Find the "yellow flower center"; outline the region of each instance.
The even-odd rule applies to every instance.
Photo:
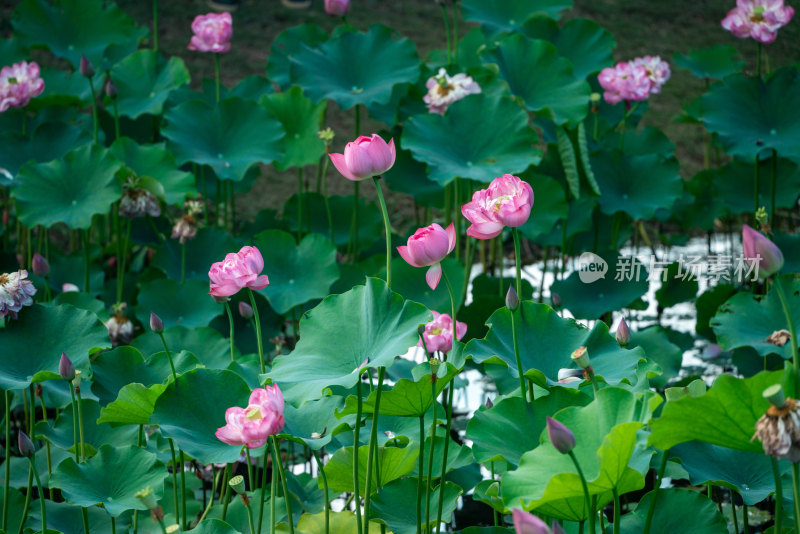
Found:
[[[0,285],[4,284],[9,281],[7,280],[9,279],[7,274],[0,274]]]
[[[442,333],[442,329],[437,327],[432,329],[431,332],[434,335],[438,335]]]
[[[246,416],[250,421],[256,421],[264,418],[261,412],[260,407],[254,406],[247,409]]]

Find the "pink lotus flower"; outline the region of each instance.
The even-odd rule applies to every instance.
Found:
[[[223,13],[212,13],[196,16],[191,26],[193,33],[188,49],[204,52],[225,53],[229,52],[230,48],[230,42],[232,35],[232,18],[229,12]]]
[[[531,513],[516,509],[512,509],[512,515],[515,532],[517,534],[552,534],[546,523]]]
[[[757,231],[745,224],[742,229],[742,234],[743,254],[746,260],[751,264],[757,264],[757,274],[759,279],[763,280],[776,273],[783,267],[784,259],[782,252],[774,243],[761,233]]]
[[[452,222],[445,231],[439,224],[434,223],[429,226],[418,229],[407,241],[407,245],[397,247],[398,252],[405,261],[415,267],[431,266],[426,275],[426,280],[431,290],[436,288],[442,276],[441,260],[455,248],[456,240],[454,225]]]
[[[722,27],[732,33],[739,38],[746,38],[750,37],[761,43],[767,44],[772,42],[776,39],[778,30],[792,19],[794,12],[794,8],[784,5],[784,0],[737,0],[737,7],[730,11],[721,22]]]
[[[534,200],[534,194],[530,185],[516,176],[505,174],[503,176],[495,178],[487,189],[476,191],[473,195],[472,201],[462,206],[461,211],[463,216],[473,224],[467,229],[467,235],[480,239],[488,239],[498,236],[505,226],[516,227],[523,225],[528,219]]]
[[[25,270],[20,270],[16,272],[0,274],[0,319],[8,315],[15,319],[17,318],[17,313],[25,306],[29,306],[33,304],[33,296],[36,292],[36,289],[30,281],[26,279],[29,273]]]
[[[240,446],[244,445],[250,448],[256,448],[262,446],[269,436],[279,433],[284,428],[284,400],[278,384],[252,390],[247,408],[233,407],[228,408],[225,413],[226,425],[217,429],[215,433],[216,437],[227,444]]]
[[[440,68],[438,74],[428,79],[426,86],[428,93],[423,97],[423,101],[427,104],[429,112],[443,115],[450,104],[463,98],[471,94],[481,93],[481,88],[472,78],[462,73],[457,74],[451,77],[447,73],[446,69]]]
[[[628,63],[633,67],[644,66],[647,72],[647,76],[651,83],[649,94],[659,94],[662,87],[671,76],[671,71],[668,63],[664,61],[658,56],[645,56],[640,58],[636,58]]]
[[[447,352],[451,350],[453,345],[452,334],[452,319],[450,315],[446,314],[441,314],[435,311],[432,311],[434,318],[425,325],[425,329],[423,333],[424,345],[428,352],[433,353],[437,351],[443,352]],[[467,330],[467,326],[464,322],[456,321],[456,335],[459,340],[464,336]],[[423,347],[423,340],[419,340],[417,345]]]
[[[10,108],[24,108],[32,98],[40,95],[44,89],[44,82],[40,76],[40,70],[37,63],[24,61],[0,68],[0,114]]]
[[[209,272],[210,284],[209,294],[215,297],[229,297],[245,287],[254,290],[260,290],[267,286],[269,282],[267,275],[259,275],[264,267],[263,258],[257,247],[245,246],[237,253],[228,253],[223,261],[212,264]]]
[[[613,105],[623,100],[634,101],[642,101],[648,99],[653,83],[649,77],[647,67],[641,64],[634,65],[630,62],[620,62],[615,67],[603,69],[598,76],[598,80],[604,91],[603,97],[607,103]]]
[[[328,155],[339,172],[346,178],[352,181],[359,181],[382,174],[388,170],[394,165],[396,154],[393,138],[388,144],[378,135],[373,133],[371,137],[361,136],[353,142],[348,143],[344,150],[344,154],[333,153]]]
[[[328,15],[341,17],[345,15],[348,11],[350,6],[350,0],[325,0],[324,5],[325,11]]]

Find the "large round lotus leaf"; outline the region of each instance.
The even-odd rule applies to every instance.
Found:
[[[527,113],[515,102],[508,98],[481,94],[469,96],[451,105],[445,115],[427,114],[410,117],[402,134],[402,144],[418,160],[428,164],[429,178],[445,186],[457,177],[468,178],[481,182],[488,182],[505,173],[521,173],[530,165],[538,162],[541,154],[537,146],[537,135],[530,127]]]
[[[4,389],[22,389],[34,382],[60,378],[58,367],[62,352],[66,353],[78,369],[88,370],[88,352],[110,346],[108,331],[93,313],[75,308],[69,305],[49,306],[35,304],[20,311],[18,319],[7,326],[0,337],[0,386]]]
[[[529,219],[520,227],[520,231],[528,238],[534,240],[541,234],[549,233],[558,221],[568,216],[568,204],[566,200],[564,187],[556,180],[547,176],[539,174],[522,177],[530,183],[534,193],[534,202]]]
[[[38,126],[31,136],[24,136],[20,133],[8,131],[3,133],[0,139],[5,149],[0,152],[0,166],[15,175],[23,164],[31,160],[42,163],[61,158],[66,154],[74,149],[91,141],[91,134],[79,127],[59,122],[45,122]]]
[[[785,272],[800,272],[800,235],[796,234],[787,233],[779,231],[775,231],[772,236],[772,241],[782,250],[784,257],[784,265],[782,270]]]
[[[136,348],[129,346],[120,346],[109,351],[102,352],[94,357],[91,363],[93,381],[92,386],[92,391],[100,401],[102,406],[115,399],[119,390],[128,383],[136,382],[148,385],[162,381],[152,375],[141,352]]]
[[[176,281],[164,278],[142,284],[138,297],[137,314],[141,317],[149,317],[150,312],[156,313],[162,320],[165,327],[176,326],[184,326],[188,327],[207,326],[212,319],[223,312],[223,308],[208,295],[208,283],[200,280],[188,280],[182,284]]]
[[[782,371],[769,373],[763,372],[747,379],[740,379],[727,374],[719,375],[707,392],[699,397],[686,396],[675,401],[667,402],[660,417],[651,422],[652,431],[649,440],[649,444],[664,450],[680,443],[694,440],[753,453],[764,453],[761,444],[758,440],[752,441],[756,421],[766,412],[770,405],[762,395],[763,390],[772,385],[781,382]]]
[[[762,149],[775,149],[780,156],[795,159],[800,158],[800,143],[795,142],[800,136],[800,73],[795,67],[786,67],[772,73],[767,80],[739,75],[729,77],[719,84],[714,85],[701,99],[702,120],[707,130],[718,135],[723,147],[729,154],[753,160]]]
[[[122,165],[104,148],[93,145],[78,148],[70,152],[60,159],[40,164],[30,162],[22,166],[17,179],[22,183],[14,190],[20,221],[31,227],[38,225],[48,227],[61,221],[73,229],[89,229],[94,215],[107,213],[112,203],[119,199],[122,192],[121,186],[115,179],[115,175]]]
[[[359,104],[369,105],[373,103],[382,104],[388,102],[392,95],[392,90],[395,84],[416,82],[420,74],[420,64],[414,43],[408,39],[394,40],[392,29],[381,25],[372,25],[367,32],[345,33],[324,42],[313,48],[307,45],[303,46],[289,57],[291,82],[299,85],[312,100],[332,99],[344,110]]]
[[[682,228],[688,230],[696,227],[708,231],[713,230],[716,219],[725,215],[725,209],[722,201],[718,196],[719,192],[713,183],[719,169],[706,169],[698,173],[684,183],[685,189],[693,198],[693,202],[684,208],[673,212],[680,218]],[[752,196],[749,210],[752,210]]]
[[[598,183],[603,193],[598,200],[602,212],[611,215],[621,210],[635,219],[651,219],[659,208],[669,209],[683,193],[683,186],[678,161],[673,158],[666,158],[658,154],[635,156],[627,156],[618,150],[597,152],[592,158],[592,166]],[[647,176],[648,180],[643,180],[642,176]]]
[[[754,204],[753,194],[754,190],[755,162],[749,163],[735,160],[718,169],[708,171],[712,177],[711,194],[713,200],[722,204],[729,214],[734,215],[752,213]],[[779,157],[776,166],[776,179],[775,204],[776,208],[792,208],[796,205],[797,193],[800,189],[800,167],[794,162]],[[760,159],[759,166],[759,184],[758,205],[771,209],[772,187],[772,159]]]
[[[566,217],[558,221],[550,232],[541,234],[535,239],[536,243],[542,246],[552,246],[561,247],[563,243],[562,225],[567,224],[567,238],[574,236],[580,236],[582,233],[591,231],[593,235],[597,222],[594,216],[597,203],[597,197],[584,196],[578,199],[571,199],[568,203],[568,213]],[[577,250],[572,244],[568,242],[568,249]],[[610,233],[607,238],[610,243],[611,238]],[[601,239],[605,234],[600,234]]]
[[[165,329],[163,334],[170,350],[185,350],[196,355],[205,367],[220,369],[225,368],[230,362],[230,351],[229,340],[224,338],[218,331],[208,327],[188,328],[184,326],[178,326]],[[148,329],[148,332],[135,338],[131,344],[149,357],[163,351],[163,345],[159,336]]]
[[[393,534],[417,534],[417,518],[416,514],[418,497],[421,501],[421,508],[422,528],[426,530],[427,524],[424,518],[429,517],[431,521],[431,528],[435,523],[435,519],[439,514],[439,496],[442,486],[437,486],[430,494],[431,511],[427,510],[426,491],[418,496],[418,481],[415,477],[407,477],[392,482],[382,487],[372,500],[370,517],[375,521],[386,525]],[[458,499],[462,492],[461,488],[452,482],[445,482],[444,487],[444,493],[442,504],[441,516],[445,521],[449,519],[458,506]]]
[[[628,350],[621,348],[608,333],[608,327],[600,321],[591,330],[571,319],[562,318],[547,305],[524,301],[516,314],[521,364],[524,374],[542,387],[557,382],[559,369],[575,367],[570,357],[572,352],[582,346],[587,347],[593,369],[609,383],[617,383],[626,379],[631,380],[635,375],[639,360],[644,358],[644,351],[640,349]],[[515,354],[512,339],[511,312],[505,307],[493,313],[487,324],[491,327],[485,339],[472,339],[463,351],[477,363],[487,362],[508,365],[510,374],[518,376]]]
[[[686,489],[672,488],[660,489],[657,495],[651,492],[642,497],[633,512],[624,515],[621,519],[621,532],[625,534],[637,534],[644,532],[648,514],[651,507],[655,510],[650,523],[650,533],[655,534],[671,534],[677,532],[690,532],[698,534],[725,534],[729,532],[727,522],[717,510],[717,506],[702,493]],[[652,500],[657,498],[657,505],[651,504]]]
[[[144,114],[159,115],[162,111],[165,103],[171,91],[190,82],[190,74],[182,59],[174,56],[167,61],[155,50],[142,49],[135,52],[117,64],[111,71],[111,78],[118,87],[118,95],[116,103],[118,114],[134,119]]]
[[[692,301],[696,298],[699,286],[697,279],[691,276],[683,262],[676,261],[657,270],[654,276],[659,276],[662,282],[661,287],[657,290],[655,295],[659,305],[663,308],[667,308],[683,302]]]
[[[359,245],[362,249],[370,246],[383,237],[384,231],[381,212],[377,203],[368,204],[363,196],[359,194],[358,205],[358,233]],[[333,196],[328,197],[334,231],[333,238],[336,245],[340,247],[347,245],[350,240],[350,231],[352,227],[353,195]],[[302,230],[330,237],[331,235],[324,198],[320,193],[309,192],[302,195],[304,225]],[[297,195],[292,195],[283,206],[284,220],[289,221],[289,229],[297,231]],[[329,180],[345,180],[337,172],[337,176],[330,176]]]
[[[286,423],[283,432],[287,439],[302,443],[317,451],[329,444],[333,438],[337,428],[343,424],[335,415],[337,409],[341,408],[343,401],[341,396],[329,396],[304,403],[300,408],[296,408],[290,403],[285,404],[284,418]]]
[[[526,109],[534,111],[540,116],[553,120],[557,125],[568,124],[575,125],[587,115],[591,88],[585,80],[574,75],[571,61],[559,55],[555,45],[543,40],[533,40],[518,34],[503,39],[499,45],[486,53],[487,61],[497,64],[500,76],[508,83],[511,93],[523,99]]]
[[[291,85],[290,76],[290,58],[300,52],[306,46],[315,49],[320,44],[328,39],[328,34],[318,26],[311,24],[304,24],[286,29],[277,36],[271,45],[268,64],[266,70],[271,81],[279,85],[282,90],[288,89]]]
[[[486,2],[482,0],[464,0],[462,4],[463,16],[465,20],[478,22],[493,35],[500,32],[510,32],[521,31],[524,24],[528,19],[537,14],[544,14],[557,19],[563,11],[572,8],[572,0],[534,0],[523,2],[516,0],[501,0],[490,2]]]
[[[50,500],[45,500],[47,518],[48,534],[58,531],[63,533],[84,532],[83,513],[87,515],[88,520],[89,534],[101,534],[108,531],[110,526],[109,514],[99,507],[94,506],[86,508],[64,502],[57,502]],[[30,509],[30,515],[26,528],[33,528],[33,531],[26,530],[25,532],[38,532],[41,528],[40,506],[34,503]],[[122,530],[130,523],[123,516],[116,520],[116,527]],[[16,524],[12,520],[9,524]],[[20,512],[23,505],[20,504]]]
[[[140,145],[129,138],[123,137],[116,140],[110,148],[111,153],[140,177],[148,176],[154,178],[161,186],[158,196],[163,198],[169,204],[182,204],[186,197],[196,193],[195,180],[192,174],[177,169],[177,164],[172,154],[165,149],[163,145]]]
[[[573,73],[577,79],[584,79],[590,74],[596,73],[614,63],[612,50],[617,46],[612,34],[591,20],[579,18],[569,20],[560,28],[557,21],[545,15],[537,15],[527,20],[522,29],[524,35],[532,39],[539,39],[548,41],[555,45],[560,55],[570,60],[573,66]]]
[[[716,337],[711,327],[710,321],[716,314],[719,307],[733,295],[737,292],[731,284],[720,283],[707,290],[698,297],[696,301],[697,316],[695,329],[697,334],[711,341],[715,341]]]
[[[81,75],[79,71],[70,72],[53,68],[40,68],[45,87],[43,93],[32,100],[26,108],[31,111],[47,110],[52,114],[53,110],[48,108],[52,106],[74,106],[76,111],[91,103],[91,89],[87,78]],[[96,73],[92,79],[96,91],[100,90],[105,79],[105,74],[101,71]],[[91,137],[92,121],[90,115],[82,115],[84,126]],[[98,133],[103,136],[103,131]]]
[[[696,441],[678,444],[670,450],[670,454],[679,458],[684,469],[688,471],[692,485],[703,485],[708,482],[727,487],[739,493],[747,505],[754,505],[765,499],[776,490],[770,457],[762,453],[750,453]]]
[[[421,303],[431,310],[435,310],[441,313],[451,314],[451,306],[450,297],[446,285],[443,280],[434,291],[428,285],[425,278],[425,274],[428,268],[418,268],[410,265],[400,257],[395,257],[392,261],[392,280],[393,290],[403,295],[406,299]],[[464,282],[464,265],[453,258],[446,258],[441,262],[444,273],[448,278],[452,286],[456,300],[456,311],[462,306],[461,298]]]
[[[12,23],[16,31],[27,45],[46,45],[56,57],[67,59],[77,69],[82,54],[92,61],[96,68],[108,66],[104,60],[113,57],[123,57],[135,50],[139,42],[148,32],[145,28],[136,26],[135,22],[114,3],[107,5],[101,0],[65,0],[54,5],[44,0],[24,0],[15,8]]]
[[[166,388],[162,383],[147,387],[139,383],[129,383],[119,390],[118,398],[102,409],[97,420],[97,424],[106,423],[117,425],[141,425],[148,424],[154,410],[155,403]]]
[[[410,444],[404,448],[392,447],[379,447],[376,460],[380,477],[380,484],[384,485],[392,481],[411,473],[415,468],[419,453],[419,448]],[[341,492],[352,491],[354,486],[353,467],[354,456],[353,446],[338,449],[325,465],[324,470],[327,476],[330,490],[334,492]],[[362,445],[359,449],[359,485],[362,496],[365,492],[368,452],[369,445]],[[377,493],[379,486],[377,472],[372,470],[372,493]],[[323,485],[320,479],[318,484]]]
[[[283,127],[270,113],[255,102],[234,97],[225,100],[216,105],[197,100],[185,102],[169,110],[165,115],[166,124],[162,131],[163,136],[170,141],[170,146],[180,164],[190,161],[198,164],[211,166],[219,179],[241,181],[250,167],[257,163],[268,164],[282,157],[282,140],[285,134]]]
[[[307,234],[299,244],[291,234],[278,230],[268,230],[255,236],[255,244],[261,252],[264,259],[264,272],[269,278],[269,285],[258,292],[268,297],[271,307],[279,314],[285,314],[293,308],[310,300],[323,298],[329,294],[330,287],[339,278],[339,271],[336,261],[336,249],[329,239],[319,234]]]
[[[383,175],[386,184],[391,191],[412,195],[418,205],[426,207],[441,207],[444,203],[444,192],[442,186],[428,178],[425,164],[414,159],[411,152],[402,148],[401,141],[398,137],[395,141],[396,149],[396,160],[392,168]]]
[[[225,411],[230,407],[235,406],[246,407],[251,391],[243,379],[232,371],[205,369],[200,368],[181,375],[176,382],[171,382],[157,400],[150,423],[159,425],[163,436],[175,439],[176,446],[203,464],[233,462],[239,457],[241,447],[229,445],[219,440],[214,434],[217,429],[225,425]]]
[[[212,264],[223,260],[228,253],[240,250],[240,245],[229,233],[214,227],[206,227],[198,230],[196,237],[186,242],[185,270],[184,274],[186,280],[200,280],[209,281],[208,273]],[[157,250],[152,263],[162,270],[173,280],[181,280],[181,245],[177,239],[169,239]]]
[[[163,491],[163,482],[169,473],[154,454],[133,445],[122,447],[114,447],[105,444],[99,450],[97,455],[80,465],[71,458],[67,458],[60,464],[51,477],[51,486],[61,489],[67,502],[87,507],[102,504],[110,515],[115,517],[130,509],[147,510],[146,506],[134,495],[148,486],[152,488],[157,499],[161,498]]]
[[[488,409],[481,407],[468,422],[465,436],[473,442],[472,451],[476,461],[483,463],[499,460],[507,462],[516,467],[523,454],[539,446],[539,438],[546,425],[546,417],[568,406],[588,404],[592,398],[574,389],[556,387],[551,390],[550,394],[536,399],[531,410],[529,404],[519,396],[507,397]]]
[[[244,100],[257,102],[263,95],[272,93],[274,89],[270,81],[264,76],[253,75],[242,79],[235,87],[229,88],[224,85],[220,85],[220,100],[225,100],[232,97],[238,97]],[[183,86],[171,92],[167,102],[169,108],[185,102],[195,100],[201,100],[212,106],[217,103],[216,82],[211,78],[203,78],[200,91],[192,91],[189,86]]]
[[[197,524],[192,530],[197,534],[241,534],[239,531],[221,519],[207,519]]]
[[[6,496],[4,487],[0,487],[0,503],[4,506],[3,510],[8,510],[8,514],[6,517],[7,524],[13,526],[21,524],[23,520],[23,510],[25,510],[25,497],[20,490],[13,488],[9,488],[8,497]],[[53,501],[46,501],[49,503]]]
[[[84,443],[87,457],[89,456],[106,444],[114,446],[124,446],[135,442],[138,429],[134,426],[114,427],[108,424],[96,422],[100,415],[101,408],[97,401],[83,398],[80,403],[83,414]],[[55,423],[52,427],[42,421],[37,424],[37,435],[42,436],[59,448],[73,452],[75,423],[72,410],[68,409],[61,412]],[[80,453],[80,444],[77,449]]]
[[[678,376],[681,366],[683,352],[680,347],[670,341],[664,328],[655,324],[640,331],[632,331],[628,348],[642,347],[648,359],[658,364],[663,374],[656,377],[650,378],[650,385],[654,387],[663,388],[669,379]]]
[[[653,406],[641,404],[646,400],[627,390],[609,387],[598,391],[595,401],[584,407],[568,407],[555,414],[555,418],[580,438],[572,452],[583,470],[590,495],[597,496],[598,507],[611,500],[614,487],[621,494],[644,487],[644,474],[649,468],[649,459],[653,452],[639,446],[637,433],[649,416]],[[503,499],[507,509],[521,505],[526,509],[534,509],[549,516],[575,521],[584,519],[588,516],[581,480],[570,457],[557,451],[547,437],[543,437],[541,445],[522,456],[518,469],[506,473],[502,478]]]
[[[389,290],[383,280],[368,278],[364,286],[357,286],[344,294],[327,296],[316,308],[304,313],[300,321],[301,339],[290,354],[278,356],[268,377],[278,384],[296,384],[293,393],[303,400],[319,398],[323,389],[337,385],[350,388],[355,386],[363,369],[370,367],[390,366],[397,355],[403,354],[418,341],[417,327],[431,320],[431,315],[422,305],[404,300],[400,295]]]
[[[281,122],[286,132],[284,143],[283,156],[276,166],[280,171],[291,167],[308,165],[318,163],[325,150],[324,142],[319,138],[318,133],[326,106],[326,102],[322,101],[314,105],[303,93],[299,87],[292,87],[286,92],[270,94],[261,98],[259,103]]]
[[[745,66],[746,62],[740,59],[740,54],[735,47],[728,45],[718,45],[711,48],[693,49],[686,55],[676,52],[673,56],[673,61],[676,66],[690,71],[694,75],[701,78],[710,78],[721,79],[738,72]]]
[[[722,349],[726,351],[741,347],[750,346],[763,356],[774,353],[780,355],[785,359],[791,359],[791,343],[787,343],[781,347],[767,341],[768,337],[777,331],[788,327],[782,304],[777,291],[776,284],[772,284],[769,292],[766,296],[756,295],[746,292],[741,292],[734,295],[718,308],[716,315],[711,319],[710,324]],[[795,322],[795,328],[800,329],[800,281],[793,280],[791,275],[781,277],[781,282],[785,290],[790,311]]]
[[[664,157],[668,157],[674,155],[675,151],[675,145],[667,136],[663,131],[653,127],[645,126],[638,130],[625,132],[622,140],[623,133],[615,130],[607,133],[600,139],[600,144],[609,150],[618,149],[621,145],[625,155],[630,156],[660,155]]]

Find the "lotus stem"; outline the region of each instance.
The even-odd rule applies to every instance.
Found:
[[[431,428],[429,452],[427,470],[426,506],[426,514],[425,518],[426,532],[430,532],[431,491],[432,487],[432,476],[434,449],[435,444],[437,420],[436,415],[436,406],[437,402],[436,383],[432,377],[432,381],[433,403],[432,407],[433,411],[433,419]],[[421,472],[419,476],[423,476]]]
[[[776,490],[775,495],[774,532],[782,534],[783,504],[783,491],[780,472],[779,471],[777,459],[773,456],[770,456],[771,463]]]
[[[373,177],[377,192],[385,229],[386,253],[387,285],[391,290],[391,228],[386,205],[380,181],[381,177]]]
[[[269,451],[266,447],[262,461],[262,478],[261,478],[259,511],[257,533],[261,534],[265,501],[267,480],[267,470]]]
[[[769,217],[770,225],[775,225],[776,200],[777,167],[778,152],[774,149],[772,149],[771,166],[771,207]]]
[[[335,235],[331,211],[330,208],[330,203],[327,191],[327,171],[330,159],[327,154],[323,156],[324,160],[322,167],[322,173],[321,177],[322,181],[322,193],[325,205],[326,213],[331,241],[335,246]]]
[[[422,534],[421,521],[421,504],[423,487],[422,489],[424,462],[424,414],[419,416],[420,432],[420,451],[418,461],[417,493],[416,508],[417,534]]]
[[[43,531],[44,533],[48,532],[47,526],[47,522],[45,500],[45,496],[40,478],[36,469],[35,462],[35,458],[32,454],[29,458],[30,464],[30,468],[35,478],[37,485],[41,510]]]
[[[441,521],[444,492],[445,477],[447,469],[447,462],[450,437],[450,433],[452,422],[452,408],[454,392],[454,384],[452,381],[448,387],[447,415],[446,420],[446,429],[444,437],[444,443],[441,474],[440,478],[436,528],[436,533],[439,534],[441,527]],[[455,347],[455,339],[454,344]]]
[[[84,230],[84,288],[85,292],[90,293],[90,232],[91,228]]]
[[[520,385],[520,395],[527,404],[528,400],[526,396],[525,378],[522,366],[519,345],[517,330],[517,324],[515,316],[517,312],[509,309],[512,326],[512,338],[516,362]]]
[[[229,321],[230,343],[230,350],[231,362],[235,361],[234,352],[234,322],[232,312],[230,307],[229,302],[226,301],[225,305],[227,314]]]
[[[208,502],[207,505],[198,521],[198,524],[202,522],[206,517],[208,513],[213,505],[214,501],[214,497],[219,480],[222,475],[223,471],[221,468],[215,475],[212,480],[212,486],[211,497]]]
[[[177,465],[177,460],[175,451],[174,442],[172,438],[168,438],[170,449],[173,469],[172,471],[173,485],[173,489],[174,511],[176,519],[176,523],[180,524],[180,522],[178,492]]]
[[[591,497],[590,496],[587,483],[578,461],[572,450],[569,450],[568,454],[576,468],[581,481],[585,499],[585,504],[587,508],[589,530],[589,534],[595,534],[595,512]]]
[[[219,104],[220,102],[221,87],[220,64],[220,53],[214,53],[215,77],[216,99],[216,103]]]
[[[275,465],[273,465],[271,481],[270,494],[270,512],[271,516],[270,529],[270,534],[275,534],[276,518],[276,507],[275,503],[277,482],[277,471]]]
[[[353,496],[354,494],[356,522],[358,534],[362,534],[361,511],[361,506],[359,494],[359,478],[358,474],[359,468],[359,436],[363,406],[362,405],[361,371],[359,372],[356,386],[357,408],[354,432],[353,470],[354,488]]]
[[[524,300],[522,291],[521,290],[521,264],[520,239],[518,230],[515,226],[512,230],[512,233],[514,242],[515,252],[516,276],[516,288],[517,294],[520,300]]]
[[[277,467],[278,472],[282,485],[287,515],[290,534],[294,534],[294,525],[291,504],[291,498],[288,489],[287,481],[284,469],[280,458],[278,440],[273,434],[270,438],[273,444],[273,459],[274,467]]]
[[[225,472],[223,479],[223,484],[220,491],[220,500],[223,507],[222,510],[221,519],[225,521],[228,506],[229,502],[228,496],[230,489],[228,482],[230,480],[232,472],[231,465],[229,462],[224,468]]]
[[[158,0],[153,0],[153,50],[158,52]]]
[[[82,399],[80,389],[80,387],[75,387],[75,392],[77,399],[78,425],[78,430],[80,445],[80,454],[81,462],[85,462],[86,460],[85,450],[84,433],[82,406]]]
[[[69,388],[71,396],[71,400],[73,420],[73,428],[74,448],[75,460],[77,464],[79,461],[79,435],[78,428],[77,405],[74,389],[73,385],[69,385]]]
[[[379,415],[381,391],[385,375],[385,367],[381,366],[378,370],[378,377],[377,388],[372,420],[368,449],[367,469],[365,487],[364,529],[367,534],[369,534],[369,514],[370,510],[372,478],[373,461],[378,462],[379,460],[373,456],[377,447],[377,430]]]
[[[753,216],[754,226],[757,227],[758,223],[756,216],[759,206],[759,190],[760,172],[759,157],[756,153],[754,168],[754,188],[753,197],[754,205]]]
[[[10,483],[10,461],[5,461],[3,513],[2,518],[2,529],[4,532],[7,528],[8,520],[9,497],[8,499]],[[6,452],[6,456],[11,457],[8,453],[8,444],[11,443],[10,438],[10,411],[11,395],[9,390],[4,390],[4,423]]]
[[[297,200],[297,238],[298,244],[302,238],[303,216],[302,203],[303,205],[303,180],[302,167],[298,165],[297,185],[298,189]]]
[[[188,529],[188,521],[186,507],[186,488],[185,471],[184,467],[185,463],[185,456],[183,450],[180,450],[179,453],[180,458],[179,461],[181,488],[181,515],[183,527],[184,531]]]
[[[330,534],[330,505],[328,484],[327,477],[324,471],[324,467],[316,451],[312,450],[311,452],[315,459],[318,466],[319,473],[322,480],[325,498],[324,504],[325,516],[325,534]]]
[[[94,86],[93,81],[91,77],[87,77],[90,86],[91,96],[91,103],[93,123],[93,142],[96,146],[98,143],[98,124],[97,101],[96,92]]]
[[[790,339],[794,373],[795,375],[795,398],[800,398],[800,356],[798,353],[798,343],[796,337],[796,331],[787,296],[784,289],[780,276],[775,276],[774,281],[774,285],[778,294],[787,323],[790,334]]]
[[[643,534],[649,534],[656,506],[661,484],[668,460],[669,451],[665,450],[662,460],[657,473],[657,478],[655,482],[655,486],[653,492],[653,496],[650,502],[644,528]],[[710,485],[709,487],[709,495],[710,493]]]
[[[30,503],[32,494],[32,489],[34,469],[32,463],[29,467],[28,480],[26,489],[26,493],[21,520],[18,530],[18,534],[22,534],[24,525],[26,521],[28,512],[30,507]]]
[[[265,373],[265,368],[263,352],[262,337],[261,332],[260,317],[258,309],[252,289],[248,288],[249,296],[254,313],[255,326],[258,350],[259,359],[261,374]]]
[[[446,7],[444,2],[439,2],[442,10],[444,24],[446,44],[447,54],[447,58],[448,66],[452,64],[452,55],[451,44],[450,29]]]

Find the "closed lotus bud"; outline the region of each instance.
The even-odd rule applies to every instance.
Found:
[[[94,76],[95,72],[94,66],[88,58],[84,55],[82,55],[80,60],[79,69],[80,73],[85,77],[90,78]]]
[[[350,6],[350,0],[325,0],[324,4],[324,8],[327,14],[331,16],[336,16],[341,17],[347,14]]]
[[[548,416],[546,419],[546,426],[549,439],[553,445],[560,453],[565,454],[569,453],[576,446],[576,439],[574,434],[563,424]]]
[[[163,322],[158,315],[151,311],[150,320],[150,326],[151,330],[155,333],[162,333],[164,330],[164,326]]]
[[[423,335],[425,332],[425,325],[419,325],[417,331],[419,336],[423,336]]]
[[[34,253],[32,260],[32,267],[33,271],[36,276],[44,277],[48,276],[50,271],[50,267],[48,262],[43,256],[38,253]]]
[[[580,368],[584,369],[588,368],[590,364],[588,352],[585,346],[582,346],[577,349],[571,354],[571,358]]]
[[[485,403],[486,410],[487,409],[491,409],[494,405],[491,399],[487,397]]]
[[[74,365],[70,358],[63,351],[59,363],[59,374],[64,380],[71,381],[76,377],[76,371]]]
[[[245,484],[243,476],[237,475],[229,480],[229,485],[237,494],[241,495],[245,493]]]
[[[107,96],[113,100],[117,98],[118,94],[118,90],[116,85],[111,78],[108,78],[104,85],[104,90]]]
[[[510,285],[506,296],[505,303],[507,308],[511,311],[516,311],[519,307],[520,302],[516,291],[512,285]]]
[[[22,456],[28,457],[32,457],[35,453],[35,448],[34,444],[30,438],[23,431],[19,431],[18,436],[18,445],[19,451]]]
[[[512,509],[512,515],[515,532],[517,534],[550,534],[550,530],[546,523],[531,513],[516,509]]]
[[[784,257],[781,251],[772,241],[762,234],[747,225],[743,225],[742,233],[743,243],[743,253],[745,260],[752,264],[757,264],[758,274],[758,278],[763,280],[776,273],[782,268],[784,261]]]
[[[558,522],[554,520],[552,524],[552,534],[566,534],[566,532],[563,528]]]
[[[240,315],[243,319],[247,320],[251,319],[254,315],[254,311],[251,305],[243,301],[239,301],[238,310]]]
[[[562,305],[562,300],[559,294],[557,293],[552,293],[551,298],[552,305],[554,309],[560,309]]]
[[[620,322],[617,328],[615,337],[620,346],[626,347],[629,342],[631,336],[630,331],[624,317],[623,317]]]
[[[155,496],[154,492],[152,488],[149,486],[135,493],[135,497],[142,502],[143,506],[144,504],[148,510],[153,510],[158,508],[157,500]]]
[[[228,302],[229,299],[230,301],[230,297],[225,296],[211,295],[212,298],[215,302],[220,303],[224,303]]]

